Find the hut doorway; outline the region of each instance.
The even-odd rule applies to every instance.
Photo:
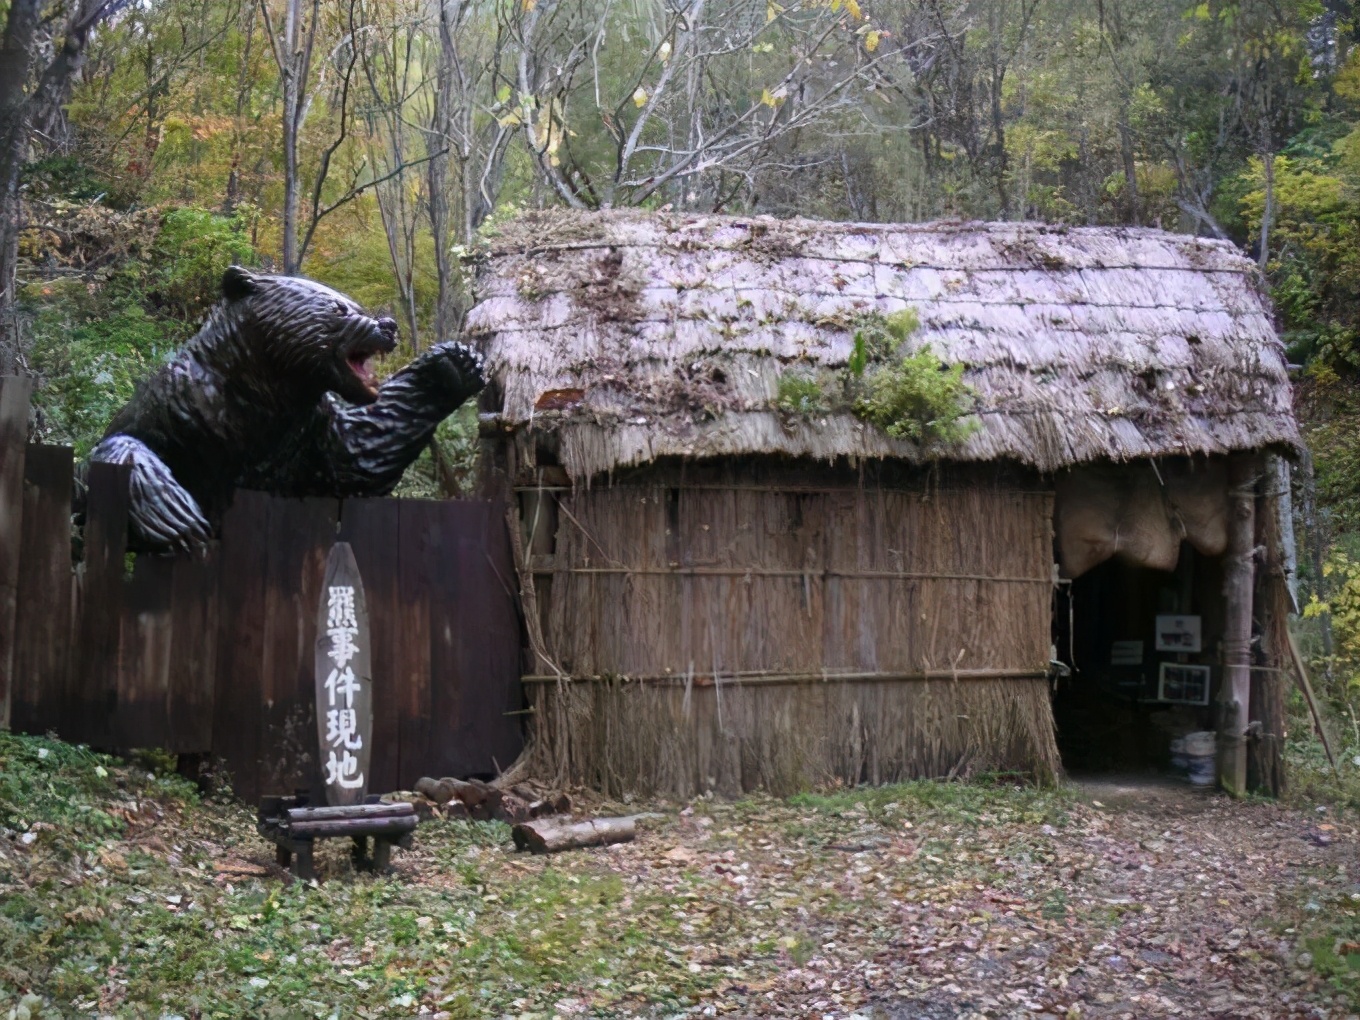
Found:
[[[1187,732],[1213,728],[1212,708],[1220,679],[1216,653],[1223,629],[1222,557],[1199,554],[1187,543],[1182,543],[1175,570],[1167,571],[1136,565],[1117,557],[1106,560],[1060,588],[1055,596],[1054,639],[1057,660],[1067,668],[1056,680],[1053,701],[1058,747],[1068,772],[1158,772],[1170,768],[1170,740]]]

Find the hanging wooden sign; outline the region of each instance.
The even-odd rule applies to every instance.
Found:
[[[359,805],[365,801],[370,762],[372,723],[372,686],[369,623],[361,579],[350,544],[339,541],[331,547],[327,562],[318,615],[315,666],[317,722],[325,800],[330,805]]]

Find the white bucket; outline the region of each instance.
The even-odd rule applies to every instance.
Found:
[[[1187,763],[1190,783],[1196,786],[1212,786],[1216,778],[1215,762],[1217,737],[1213,731],[1199,731],[1185,735],[1184,741],[1184,751]]]

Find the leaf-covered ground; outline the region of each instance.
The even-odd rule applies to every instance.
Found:
[[[199,801],[182,782],[56,742],[0,734],[0,1016],[349,1017],[766,1016],[945,1020],[957,1017],[1345,1017],[1355,1011],[1360,979],[1360,899],[1353,820],[1324,811],[1226,799],[1170,786],[1084,785],[1055,792],[992,786],[926,783],[792,798],[648,806],[660,812],[634,844],[538,859],[514,853],[503,824],[442,822],[421,826],[416,851],[398,854],[392,877],[355,876],[338,843],[320,855],[324,881],[315,887],[285,882],[241,806]]]

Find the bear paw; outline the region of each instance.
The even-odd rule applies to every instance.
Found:
[[[447,390],[459,394],[459,402],[479,392],[486,385],[484,360],[481,354],[471,347],[461,342],[449,341],[435,345],[417,360],[428,364]]]

